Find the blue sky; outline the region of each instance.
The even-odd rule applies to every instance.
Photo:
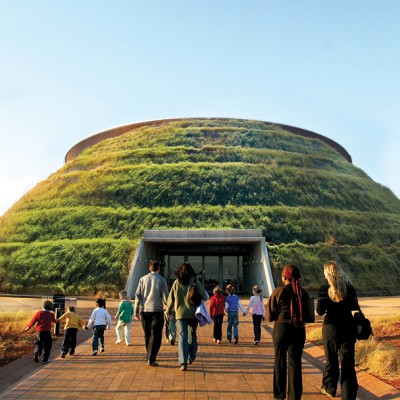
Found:
[[[388,187],[400,198],[397,160],[400,147],[400,51],[400,2],[396,0],[275,1],[263,0],[108,1],[94,0],[61,2],[33,0],[2,0],[0,4],[0,161],[0,215],[29,190],[61,167],[67,150],[83,138],[111,127],[139,121],[177,117],[226,117],[255,119],[293,125],[325,135],[341,144],[352,155],[353,163],[377,182]]]

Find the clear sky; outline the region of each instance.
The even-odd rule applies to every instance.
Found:
[[[342,145],[352,155],[353,163],[377,182],[389,188],[400,198],[400,179],[397,159],[400,146],[400,0],[273,1],[269,0],[137,0],[71,0],[64,2],[51,0],[0,0],[0,216],[25,193],[62,166],[66,152],[78,141],[108,128],[133,122],[174,117],[225,117],[254,119],[293,125],[327,136]]]

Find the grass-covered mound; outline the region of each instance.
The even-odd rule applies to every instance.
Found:
[[[387,292],[399,288],[400,256],[400,201],[386,188],[376,183],[326,143],[291,133],[280,126],[253,121],[212,119],[166,122],[156,126],[142,126],[113,139],[105,140],[89,148],[34,188],[10,209],[0,220],[0,286],[3,290],[26,291],[35,288],[39,290],[64,290],[68,292],[89,292],[95,287],[113,289],[123,286],[127,277],[130,259],[144,229],[262,229],[268,243],[274,274],[285,262],[295,262],[302,268],[305,282],[309,288],[317,288],[322,281],[321,264],[328,259],[336,259],[355,277],[358,290],[378,290]]]

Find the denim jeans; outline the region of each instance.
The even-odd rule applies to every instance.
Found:
[[[93,328],[92,347],[93,352],[98,350],[98,344],[100,341],[100,345],[101,349],[104,349],[104,332],[106,328],[106,325],[95,325]]]
[[[227,339],[228,341],[232,340],[232,330],[233,332],[233,338],[238,338],[238,326],[239,322],[238,317],[238,312],[236,311],[230,311],[232,312],[228,312],[228,318],[227,335]]]
[[[178,345],[179,359],[179,364],[187,364],[188,360],[193,361],[196,359],[198,346],[197,336],[197,332],[198,320],[195,318],[191,319],[178,319],[177,322],[179,330],[179,341]]]
[[[165,332],[164,334],[166,339],[176,341],[176,321],[175,312],[173,312],[169,320],[167,319],[169,318],[165,317]]]

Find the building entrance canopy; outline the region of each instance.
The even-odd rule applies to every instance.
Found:
[[[251,287],[256,284],[262,288],[264,297],[269,296],[274,288],[267,249],[261,230],[146,230],[132,262],[131,268],[126,288],[131,297],[134,297],[139,278],[148,273],[148,264],[153,258],[161,261],[163,266],[162,273],[171,284],[175,278],[175,271],[181,263],[187,261],[191,263],[199,278],[210,293],[215,285],[224,287],[229,283],[234,285],[237,293],[251,294]]]

